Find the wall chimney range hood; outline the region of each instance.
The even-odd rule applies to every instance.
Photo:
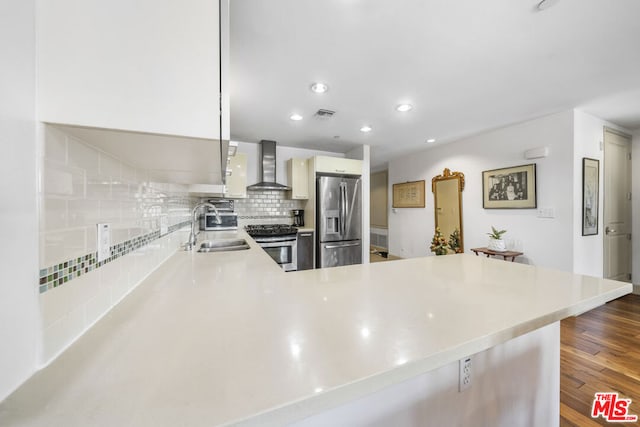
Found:
[[[261,150],[261,172],[262,180],[258,183],[248,186],[247,190],[253,191],[258,190],[265,190],[288,191],[292,189],[285,185],[280,184],[276,182],[276,142],[268,140],[260,140]]]

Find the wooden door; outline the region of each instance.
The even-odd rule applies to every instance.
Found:
[[[624,281],[631,281],[632,258],[631,253],[631,138],[611,129],[605,129],[604,140],[604,277]]]

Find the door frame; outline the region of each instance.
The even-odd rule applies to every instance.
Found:
[[[607,132],[627,139],[629,140],[629,152],[631,157],[629,160],[629,171],[631,178],[630,192],[633,193],[633,172],[632,168],[633,164],[632,160],[633,136],[626,132],[607,126],[603,126],[602,151],[603,155],[602,180],[602,203],[603,207],[602,216],[602,229],[603,235],[602,239],[603,251],[602,263],[603,267],[603,277],[606,277],[606,253],[607,249],[606,240],[606,225],[605,221],[606,199],[606,176],[606,136]],[[631,243],[629,247],[631,262],[630,261],[631,270],[629,274],[631,274],[631,278],[628,282],[633,283],[633,277],[632,273],[633,269],[633,212],[632,210],[629,216],[630,226],[629,232],[631,235]],[[633,209],[633,205],[631,204],[630,208]]]

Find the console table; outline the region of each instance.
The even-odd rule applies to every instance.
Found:
[[[491,250],[486,247],[479,248],[472,248],[471,251],[475,253],[478,257],[479,253],[486,254],[487,257],[494,256],[502,256],[505,261],[509,258],[511,258],[511,262],[513,262],[517,256],[523,255],[523,252],[511,251],[497,251]]]

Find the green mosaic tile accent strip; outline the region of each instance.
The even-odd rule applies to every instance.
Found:
[[[42,293],[62,285],[73,279],[90,272],[118,258],[147,245],[160,237],[160,231],[158,230],[111,246],[110,251],[111,256],[100,262],[97,261],[97,252],[91,253],[45,268],[39,270],[39,283],[38,281],[39,292]],[[184,221],[184,222],[170,226],[167,232],[171,233],[191,224],[191,221]]]

